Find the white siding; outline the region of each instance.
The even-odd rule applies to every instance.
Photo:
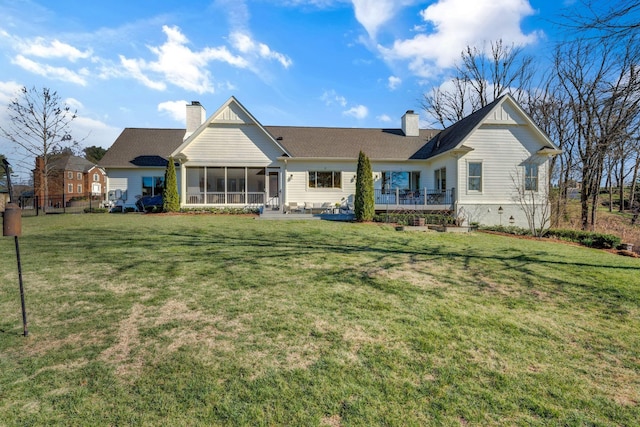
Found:
[[[314,203],[329,202],[334,203],[346,200],[352,203],[355,192],[355,187],[357,164],[357,159],[352,161],[315,162],[311,161],[289,161],[284,174],[285,178],[285,202],[293,202],[302,203],[307,202]],[[372,171],[374,179],[374,189],[381,189],[381,183],[382,171],[420,171],[420,188],[429,188],[427,179],[433,180],[433,172],[425,163],[411,162],[372,162]],[[308,171],[342,171],[342,189],[317,189],[308,187]]]
[[[475,150],[461,157],[458,161],[459,193],[459,202],[464,203],[507,203],[513,201],[514,177],[523,172],[523,163],[527,161],[539,161],[540,185],[544,185],[545,181],[547,164],[546,159],[534,154],[542,147],[534,134],[528,127],[518,126],[489,126],[483,125],[464,143]],[[467,191],[468,162],[482,162],[482,192]]]
[[[107,170],[108,178],[108,191],[116,190],[127,191],[127,199],[124,204],[133,207],[136,201],[142,194],[142,176],[164,176],[165,172],[164,168],[129,169],[119,169],[111,168]],[[177,173],[178,188],[180,191],[180,177]]]
[[[421,186],[426,186],[427,189],[431,190],[436,188],[435,177],[434,171],[442,168],[446,168],[446,184],[447,190],[454,188],[458,191],[457,184],[457,165],[456,158],[452,156],[440,156],[437,160],[430,163],[427,172],[424,177],[421,177]]]
[[[523,184],[524,162],[534,162],[538,164],[538,179],[539,193],[542,201],[548,184],[548,158],[535,153],[542,147],[538,134],[528,126],[510,125],[489,125],[483,124],[464,144],[475,149],[458,159],[458,203],[457,208],[458,216],[465,218],[469,222],[478,222],[489,225],[513,225],[521,227],[528,227],[526,217],[517,200],[516,187]],[[482,192],[467,191],[468,162],[482,162]],[[498,214],[498,207],[503,207],[503,215]],[[508,222],[512,216],[514,223]]]
[[[286,167],[284,175],[285,202],[310,203],[320,203],[329,202],[333,204],[347,200],[352,203],[355,192],[356,160],[352,162],[309,162],[301,161],[289,162]],[[342,171],[342,189],[320,189],[308,187],[308,171]]]
[[[269,139],[259,127],[252,125],[236,124],[232,125],[216,124],[215,127],[208,127],[182,151],[189,159],[185,166],[278,166],[277,157],[282,156],[282,150]]]

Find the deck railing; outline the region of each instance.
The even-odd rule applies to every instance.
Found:
[[[446,190],[432,190],[424,188],[415,190],[402,190],[398,189],[388,190],[374,189],[374,200],[376,207],[386,206],[390,208],[415,209],[442,208],[447,208],[452,207],[455,199],[455,189],[453,188]]]

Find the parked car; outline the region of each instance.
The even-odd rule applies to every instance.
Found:
[[[138,211],[143,212],[158,212],[162,211],[163,207],[163,198],[161,194],[157,196],[144,196],[138,199],[135,204]]]

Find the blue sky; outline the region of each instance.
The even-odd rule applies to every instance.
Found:
[[[210,114],[234,94],[263,125],[366,127],[400,127],[400,116],[408,109],[419,111],[421,94],[445,81],[464,47],[500,39],[523,47],[543,60],[547,59],[559,30],[551,23],[568,3],[548,0],[445,0],[433,1],[393,0],[171,0],[150,2],[112,0],[108,2],[0,0],[0,126],[7,120],[5,107],[21,86],[53,88],[79,115],[73,123],[73,137],[83,140],[82,146],[97,145],[108,148],[124,127],[184,128],[185,103],[198,99]],[[13,159],[13,150],[6,140],[0,140],[0,152]]]

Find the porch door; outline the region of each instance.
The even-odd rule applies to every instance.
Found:
[[[280,207],[280,180],[279,178],[280,174],[279,170],[267,170],[268,178],[268,196],[266,206],[270,207],[275,209]]]

